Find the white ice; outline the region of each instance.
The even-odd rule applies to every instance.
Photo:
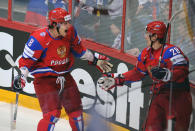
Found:
[[[37,125],[39,121],[42,117],[42,113],[39,111],[34,110],[20,106],[18,106],[18,110],[16,124],[16,130],[13,130],[16,131],[36,131],[37,129]],[[8,104],[9,103],[0,102],[0,131],[13,131],[12,129],[11,128],[11,119],[13,115],[13,114],[10,113],[14,110],[14,105]],[[69,125],[68,121],[64,119],[60,119],[57,123],[55,127],[54,131],[71,131],[70,125]]]

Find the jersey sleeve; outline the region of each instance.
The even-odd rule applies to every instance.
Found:
[[[83,45],[81,39],[77,33],[76,29],[73,28],[72,31],[73,29],[72,34],[71,38],[72,36],[71,41],[71,51],[75,57],[81,58],[79,57],[81,57],[85,54],[86,50],[86,49]]]
[[[43,51],[43,48],[39,42],[34,36],[30,36],[27,42],[26,42],[22,56],[22,57],[19,62],[19,66],[22,67],[27,67],[28,69],[29,70],[30,70],[32,66],[36,63],[39,58],[40,58]]]
[[[180,48],[174,46],[169,48],[165,51],[165,52],[163,56],[163,60],[169,60],[171,62],[171,66],[169,68],[172,73],[172,81],[183,82],[188,75],[189,71],[189,61],[188,59],[181,50]]]
[[[144,54],[142,52],[137,59],[137,62],[135,67],[131,70],[125,73],[123,73],[124,79],[125,77],[125,82],[128,83],[137,81],[141,80],[144,76],[148,75],[145,65],[143,57]]]

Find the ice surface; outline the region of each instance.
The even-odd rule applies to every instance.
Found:
[[[37,125],[39,121],[42,117],[42,113],[39,111],[34,110],[30,109],[20,106],[19,105],[18,110],[16,124],[16,130],[14,131],[36,131],[37,129]],[[11,117],[14,115],[10,113],[14,110],[14,105],[2,102],[0,102],[0,131],[12,131],[11,126]],[[55,127],[54,131],[71,131],[70,124],[69,126],[68,120],[64,119],[60,119],[57,123]]]

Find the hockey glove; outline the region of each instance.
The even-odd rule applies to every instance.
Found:
[[[117,86],[122,86],[123,85],[125,80],[124,77],[123,78],[120,74],[118,77],[114,78],[106,76],[100,77],[97,82],[98,86],[104,90],[108,91],[109,90]]]
[[[12,86],[14,91],[17,92],[21,92],[25,86],[26,82],[26,77],[23,75],[18,75],[14,77],[13,86]]]
[[[91,64],[96,65],[96,66],[101,72],[105,73],[110,72],[113,66],[109,61],[108,63],[109,58],[103,55],[101,55],[97,53],[96,52],[94,58],[93,62],[89,62],[89,64]]]
[[[160,67],[155,67],[151,69],[152,76],[157,79],[160,80],[164,81],[165,82],[169,81],[171,78],[171,73],[169,69]]]

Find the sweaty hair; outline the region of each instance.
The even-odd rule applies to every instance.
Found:
[[[50,29],[53,29],[55,25],[58,25],[56,24],[58,23],[54,22],[48,25],[49,30]]]
[[[157,39],[160,43],[161,44],[165,44],[166,42],[165,40],[165,43],[163,43],[164,39],[164,37],[162,38],[157,38]],[[150,36],[151,37],[153,36],[156,35],[155,33]]]

